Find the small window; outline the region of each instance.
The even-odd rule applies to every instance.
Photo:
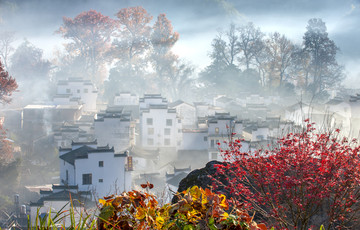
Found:
[[[88,89],[86,89],[88,88],[84,89],[84,93],[88,93]]]
[[[154,128],[148,128],[148,135],[153,135],[154,133]]]
[[[71,89],[66,89],[66,93],[71,93]]]
[[[170,135],[171,133],[171,129],[169,128],[165,128],[164,131],[165,136],[166,135]]]
[[[211,143],[211,148],[214,148],[215,144],[214,140],[211,140],[210,145]]]
[[[215,133],[218,134],[219,134],[219,128],[217,126],[215,129]]]
[[[147,144],[150,145],[154,145],[154,139],[152,138],[148,138],[147,140]]]
[[[166,126],[172,126],[172,119],[166,119]]]
[[[164,138],[164,145],[169,146],[170,144],[170,139],[166,138],[165,140]]]
[[[103,179],[100,179],[98,180],[100,184],[101,183],[103,182]]]
[[[178,123],[181,123],[181,119],[178,119]]]
[[[92,174],[83,174],[82,177],[83,181],[82,181],[83,183],[81,184],[86,185],[91,185],[92,183]]]
[[[153,125],[153,119],[151,118],[147,118],[147,125]]]
[[[103,161],[99,161],[98,165],[99,163],[99,167],[104,167],[104,162]]]
[[[206,135],[204,138],[205,143],[208,139],[208,137]]]
[[[213,160],[217,160],[218,154],[217,152],[212,152],[211,155],[211,159]]]
[[[80,89],[77,89],[77,93],[80,93]]]

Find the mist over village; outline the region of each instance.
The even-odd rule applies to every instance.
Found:
[[[359,156],[360,114],[360,29],[360,2],[356,0],[285,1],[185,0],[180,2],[161,0],[104,0],[53,1],[39,0],[0,0],[0,229],[262,229],[360,229],[360,160]]]

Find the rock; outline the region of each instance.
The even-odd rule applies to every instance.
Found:
[[[178,190],[179,193],[186,190],[191,187],[195,185],[204,189],[208,188],[209,189],[217,193],[221,193],[226,195],[228,198],[228,192],[223,188],[223,184],[227,184],[227,180],[224,180],[224,176],[218,175],[217,174],[217,170],[215,165],[223,165],[227,163],[216,161],[209,161],[204,168],[198,169],[195,170],[189,173],[184,179],[180,181],[179,185]],[[178,199],[175,195],[172,200],[172,203],[176,203]],[[215,182],[218,186],[218,188],[214,189],[211,185]]]

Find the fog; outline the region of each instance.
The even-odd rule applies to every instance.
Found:
[[[7,134],[14,144],[14,152],[11,167],[18,170],[8,170],[9,165],[0,165],[0,183],[10,183],[9,188],[0,190],[0,209],[11,212],[10,197],[14,192],[21,193],[23,203],[40,197],[35,193],[24,192],[24,185],[38,185],[59,183],[59,147],[66,148],[72,147],[72,141],[85,142],[97,139],[99,146],[105,146],[116,137],[121,137],[121,143],[132,143],[127,146],[120,145],[114,151],[118,154],[136,141],[124,138],[124,132],[131,133],[138,144],[134,148],[134,153],[157,159],[149,165],[138,159],[138,168],[134,180],[136,186],[149,180],[164,186],[164,179],[149,174],[175,172],[175,168],[199,168],[209,160],[217,157],[213,144],[219,139],[209,139],[220,132],[210,134],[210,124],[222,120],[238,121],[242,126],[244,134],[249,142],[257,146],[279,134],[281,125],[301,125],[304,114],[312,114],[313,119],[323,124],[330,114],[336,114],[330,126],[343,128],[348,136],[357,137],[360,132],[360,110],[356,104],[360,97],[360,27],[360,0],[296,0],[292,1],[276,0],[186,0],[180,1],[158,0],[0,0],[0,35],[9,31],[15,33],[9,47],[4,45],[0,36],[0,52],[2,64],[7,54],[6,70],[17,80],[19,87],[13,94],[11,104],[1,104],[1,114]],[[64,17],[72,19],[84,12],[96,11],[115,20],[120,20],[116,15],[121,9],[142,6],[152,18],[140,38],[130,33],[123,26],[103,41],[97,48],[90,54],[66,29]],[[164,131],[164,126],[160,132],[175,135],[166,142],[177,150],[173,152],[162,147],[144,148],[151,143],[157,145],[157,140],[141,136],[145,131],[150,132],[140,114],[150,112],[152,106],[165,108],[167,116],[155,115],[151,119],[172,117],[174,123],[183,125],[178,130]],[[319,75],[312,53],[311,40],[311,32],[322,29],[326,26],[321,35],[327,49],[322,60],[326,66]],[[117,117],[128,123],[119,125],[121,131],[111,133],[112,125],[106,124],[103,131],[97,125],[110,117]],[[249,56],[245,55],[245,48],[240,45],[245,31],[255,37],[251,43],[254,47]],[[74,95],[69,96],[70,88],[60,88],[70,81],[94,88],[71,89]],[[165,35],[155,29],[159,14],[163,19],[161,26],[168,26]],[[87,102],[77,94],[85,91],[92,96]],[[133,51],[127,45],[134,41],[138,50]],[[147,97],[158,102],[144,106]],[[162,43],[157,40],[155,35],[162,36]],[[262,133],[265,126],[269,129],[267,134]],[[178,109],[179,104],[184,106],[186,110]],[[184,157],[178,155],[179,148],[182,152]],[[199,150],[203,155],[195,157]],[[159,134],[150,127],[151,133]],[[61,101],[67,99],[68,104]],[[231,46],[232,38],[235,45]]]
[[[287,2],[276,0],[266,1],[238,1],[212,0],[182,1],[181,3],[174,1],[93,1],[89,0],[79,1],[46,1],[42,0],[32,1],[5,1],[1,1],[2,15],[2,27],[16,32],[19,39],[26,37],[30,42],[43,49],[46,57],[51,58],[54,47],[62,48],[60,35],[54,35],[54,31],[62,24],[62,16],[73,17],[83,11],[95,9],[105,15],[113,17],[118,10],[125,7],[141,5],[154,16],[165,12],[173,24],[175,31],[179,31],[181,38],[174,48],[175,52],[202,68],[206,66],[209,60],[208,55],[210,44],[218,29],[226,26],[231,22],[240,23],[252,21],[266,33],[277,31],[284,34],[294,41],[301,41],[307,22],[311,18],[322,18],[326,23],[330,36],[340,48],[341,52],[339,59],[347,66],[348,76],[346,82],[347,86],[353,86],[358,80],[359,70],[354,68],[351,62],[360,58],[358,50],[352,47],[360,47],[360,42],[357,38],[360,34],[360,30],[358,26],[360,9],[359,1],[352,0],[340,1],[329,1],[325,0],[315,1],[295,1]]]

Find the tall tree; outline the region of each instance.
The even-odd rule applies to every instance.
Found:
[[[242,53],[242,57],[240,59],[241,62],[244,63],[247,70],[249,69],[255,58],[260,52],[263,48],[263,39],[264,35],[261,31],[260,28],[256,28],[254,24],[251,22],[247,24],[237,28],[238,32],[238,47]]]
[[[141,70],[146,67],[146,62],[145,53],[150,47],[150,35],[152,29],[150,23],[153,17],[143,8],[141,6],[133,7],[125,8],[121,9],[116,15],[118,19],[117,21],[119,30],[116,36],[114,43],[115,56],[121,61],[117,64],[127,67],[130,71],[135,73]]]
[[[338,49],[333,40],[329,39],[326,26],[324,22],[320,19],[313,18],[308,21],[307,30],[303,37],[303,41],[304,51],[308,53],[310,57],[309,74],[311,81],[309,85],[307,86],[313,96],[324,92],[331,86],[339,84],[341,79],[343,78],[342,68],[339,65],[336,60],[336,56]]]
[[[173,31],[172,23],[167,19],[165,14],[160,14],[157,19],[153,27],[153,31],[151,35],[151,43],[153,48],[151,56],[152,61],[155,72],[158,85],[160,86],[162,91],[166,91],[171,84],[175,79],[173,78],[183,76],[178,74],[178,64],[177,66],[178,58],[171,50],[179,38],[179,34]]]
[[[116,26],[116,24],[114,20],[107,16],[102,15],[101,13],[94,10],[79,13],[74,19],[65,17],[63,19],[63,25],[56,32],[62,35],[66,39],[72,40],[71,42],[66,44],[65,47],[69,55],[77,58],[78,63],[82,63],[85,76],[83,76],[89,78],[97,84],[101,84],[105,77],[104,74],[101,74],[108,57],[107,55],[111,48],[112,36]],[[78,61],[79,57],[82,61]]]
[[[23,43],[18,46],[11,58],[11,65],[10,69],[12,73],[18,81],[35,80],[33,79],[42,80],[47,80],[50,70],[50,62],[43,57],[43,50],[34,46],[29,41],[25,40]]]
[[[201,79],[207,89],[217,93],[225,93],[226,91],[226,87],[233,86],[239,75],[241,71],[236,65],[239,58],[240,50],[238,47],[238,37],[235,25],[231,23],[227,31],[220,31],[217,35],[213,40],[211,44],[211,51],[209,54],[211,61],[210,65],[200,74]],[[229,94],[229,91],[226,93]]]
[[[15,33],[13,32],[7,31],[3,31],[1,32],[0,33],[0,55],[3,61],[4,67],[6,69],[10,68],[9,67],[9,60],[10,56],[14,51],[15,50],[12,44],[15,40]]]
[[[266,46],[265,47],[265,51],[268,57],[267,62],[267,70],[269,83],[269,87],[278,86],[281,88],[285,81],[287,76],[287,71],[292,64],[293,64],[292,59],[293,58],[294,46],[292,42],[283,35],[281,35],[277,32],[270,34],[269,38],[265,42]]]

